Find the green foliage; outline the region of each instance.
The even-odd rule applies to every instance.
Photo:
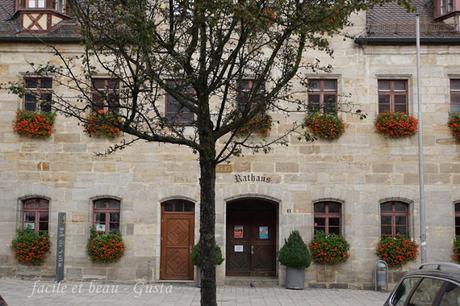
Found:
[[[322,231],[320,231],[315,234],[315,236],[309,245],[311,253],[313,262],[320,264],[325,264],[332,265],[337,264],[343,262],[347,260],[349,256],[349,245],[343,236],[338,235],[334,234],[326,234]]]
[[[315,112],[316,113],[309,114],[306,118],[306,125],[309,129],[313,135],[319,138],[331,141],[339,138],[344,132],[345,128],[344,124],[340,118],[338,118],[337,114],[332,114],[326,113],[326,114]]]
[[[281,264],[288,267],[297,268],[305,268],[310,266],[311,261],[309,249],[303,240],[298,231],[292,231],[287,241],[285,238],[285,243],[279,252],[278,259]]]
[[[398,235],[393,237],[387,236],[382,237],[378,245],[377,246],[376,253],[379,258],[383,260],[391,267],[396,267],[401,266],[410,261],[414,261],[416,259],[418,252],[418,246],[416,242],[407,237]]]
[[[458,236],[454,239],[453,244],[453,253],[452,258],[455,262],[460,263],[460,237]]]
[[[122,238],[120,234],[116,232],[97,232],[93,226],[90,231],[90,238],[88,239],[87,250],[89,256],[94,262],[109,263],[118,261],[123,255],[125,249],[124,244]]]
[[[42,263],[46,257],[46,255],[50,250],[50,244],[49,237],[47,233],[36,233],[31,229],[17,230],[16,238],[12,242],[12,248],[14,249],[16,258],[20,263],[27,265],[38,265]]]
[[[199,243],[193,247],[191,256],[193,265],[198,266],[202,265],[201,264],[200,257],[200,252]],[[220,248],[217,244],[216,246],[215,253],[215,265],[219,265],[223,263],[224,260],[221,249]]]

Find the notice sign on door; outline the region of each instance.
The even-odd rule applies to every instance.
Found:
[[[259,226],[259,239],[268,239],[269,237],[268,226]]]
[[[234,245],[234,252],[244,252],[244,246],[242,245]]]
[[[234,238],[243,238],[244,236],[244,232],[243,227],[244,229],[243,225],[235,225],[234,228],[234,235],[233,233]]]

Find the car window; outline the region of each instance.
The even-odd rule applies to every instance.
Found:
[[[448,282],[447,282],[444,288],[440,302],[439,306],[460,306],[460,287],[452,283]]]
[[[403,306],[408,298],[412,289],[417,285],[421,278],[417,277],[411,277],[404,279],[398,287],[393,296],[391,303],[396,306]]]
[[[410,306],[432,306],[435,301],[436,297],[444,282],[442,280],[430,278],[424,278],[413,293],[409,302],[407,305]]]

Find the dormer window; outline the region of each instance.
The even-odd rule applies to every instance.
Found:
[[[460,9],[460,1],[458,0],[435,0],[435,18],[440,18],[444,19],[449,17],[456,13],[459,13]]]
[[[51,30],[55,26],[68,17],[62,15],[68,15],[67,0],[16,0],[16,6],[18,14],[19,23],[21,27],[21,31],[30,32],[45,33]]]
[[[45,8],[45,0],[26,0],[27,6],[26,8],[32,8],[30,9],[39,8]]]
[[[16,5],[17,9],[23,9],[27,10],[30,9],[53,10],[62,14],[68,14],[68,7],[66,7],[66,0],[16,0]]]

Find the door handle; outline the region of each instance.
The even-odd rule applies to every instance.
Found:
[[[254,253],[254,245],[251,245],[251,255],[255,254]]]

